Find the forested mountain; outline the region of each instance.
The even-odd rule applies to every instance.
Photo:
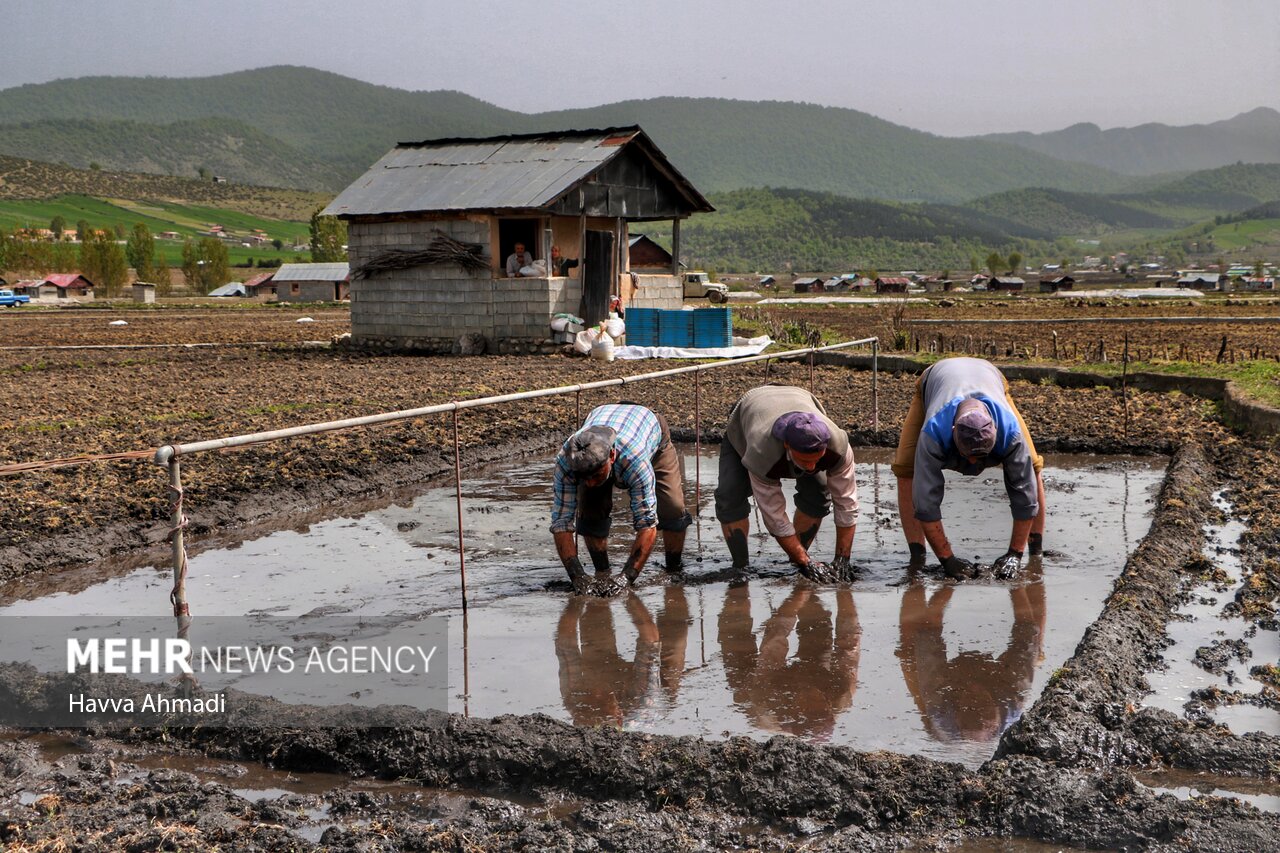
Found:
[[[992,195],[967,203],[967,208],[1011,220],[1053,235],[1084,235],[1131,228],[1167,228],[1178,224],[1169,218],[1095,194],[1081,194],[1043,188],[1028,188]]]
[[[456,92],[411,92],[379,86],[308,68],[276,67],[203,78],[81,78],[0,90],[0,126],[52,120],[126,122],[155,126],[213,118],[242,122],[283,143],[278,149],[257,138],[253,144],[269,158],[249,175],[227,166],[228,178],[297,187],[318,161],[331,171],[322,188],[343,187],[398,141],[564,128],[640,124],[699,189],[709,193],[773,183],[853,196],[909,200],[955,201],[1029,185],[1081,190],[1123,189],[1115,176],[1096,168],[1058,160],[1003,143],[939,137],[894,124],[857,111],[806,104],[660,97],[578,110],[529,115],[505,110]],[[163,171],[164,163],[135,151],[130,140],[173,135],[173,130],[135,126],[126,136],[114,131],[96,138],[75,124],[40,127],[52,151],[72,151],[75,164],[96,161],[138,171]],[[0,153],[15,153],[3,147],[5,139],[22,140],[24,154],[31,150],[21,127],[0,132]],[[276,156],[290,149],[299,153],[296,168],[287,170]],[[195,160],[195,154],[175,157],[180,168]]]
[[[1115,198],[1131,203],[1154,204],[1190,207],[1205,211],[1224,212],[1236,212],[1269,200],[1280,198],[1280,164],[1263,163],[1259,164],[1238,164],[1197,172],[1139,193],[1119,194]]]
[[[985,135],[977,139],[1009,143],[1059,159],[1096,166],[1127,175],[1147,175],[1159,173],[1210,169],[1234,163],[1280,163],[1280,111],[1262,107],[1226,120],[1199,125],[1175,126],[1153,123],[1127,128],[1102,129],[1091,123],[1076,124],[1059,131],[1037,134],[1023,132]]]
[[[728,271],[777,270],[849,270],[879,267],[968,268],[973,255],[984,258],[992,247],[1024,249],[1049,246],[1050,234],[979,212],[936,204],[896,204],[855,200],[832,194],[802,190],[765,188],[711,194],[710,201],[718,208],[715,214],[691,217],[681,228],[682,247],[688,263]]]

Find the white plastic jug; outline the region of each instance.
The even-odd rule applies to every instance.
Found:
[[[615,346],[613,338],[607,331],[602,330],[598,337],[592,345],[590,354],[592,358],[605,361],[613,361],[615,357]]]

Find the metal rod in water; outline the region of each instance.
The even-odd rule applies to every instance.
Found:
[[[179,636],[184,638],[190,625],[190,613],[186,590],[187,562],[184,539],[184,529],[186,522],[183,506],[183,495],[179,459],[175,456],[168,461],[169,484],[173,495],[171,517],[172,527],[170,533],[174,571],[174,583],[170,596],[178,626]]]
[[[701,372],[695,372],[695,492],[695,513],[700,514],[700,457],[701,441],[700,418],[700,380]]]
[[[463,641],[463,657],[464,679],[463,691],[464,711],[464,717],[469,718],[469,698],[470,694],[469,685],[469,633],[468,614],[464,605],[462,617]]]
[[[455,488],[457,509],[460,577],[463,615],[467,613],[467,602],[465,556],[461,486],[459,423],[458,412],[455,408],[452,413],[454,449],[455,475]]]
[[[878,411],[879,407],[878,388],[878,338],[872,341],[872,370],[873,374],[872,379],[873,415],[873,431],[878,433],[879,427],[879,422]]]

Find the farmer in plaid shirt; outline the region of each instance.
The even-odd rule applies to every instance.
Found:
[[[578,557],[576,535],[581,532],[597,575],[607,577],[610,571],[607,549],[614,488],[628,491],[636,539],[621,573],[627,584],[633,585],[651,554],[659,528],[663,533],[666,570],[673,573],[681,571],[685,531],[692,520],[685,508],[680,460],[672,444],[665,419],[643,406],[625,403],[600,406],[587,415],[582,428],[567,439],[555,462],[551,529],[558,552],[577,594],[589,590],[589,581]]]

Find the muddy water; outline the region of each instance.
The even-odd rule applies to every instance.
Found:
[[[1213,774],[1174,770],[1168,771],[1134,773],[1137,779],[1158,793],[1169,793],[1183,800],[1207,796],[1227,798],[1235,798],[1268,812],[1280,812],[1280,794],[1275,785],[1269,781],[1238,777],[1218,776]]]
[[[883,451],[860,452],[861,513],[853,556],[865,572],[853,585],[819,589],[795,580],[781,551],[753,517],[753,565],[758,574],[744,585],[698,579],[729,567],[710,504],[716,469],[714,449],[701,458],[699,524],[688,533],[689,583],[674,586],[652,565],[637,592],[608,601],[567,597],[548,532],[549,461],[493,467],[463,483],[470,613],[464,623],[458,603],[456,506],[449,486],[359,515],[318,521],[191,557],[189,592],[194,616],[247,615],[286,634],[302,622],[373,631],[433,612],[450,617],[450,710],[478,716],[537,711],[585,725],[606,724],[653,732],[710,736],[787,734],[864,749],[886,749],[978,764],[990,756],[999,735],[1023,713],[1096,616],[1129,550],[1145,534],[1162,461],[1049,456],[1045,473],[1049,504],[1048,555],[1012,582],[980,580],[957,585],[930,574],[909,578],[896,515],[896,488]],[[144,566],[98,582],[68,576],[64,592],[26,583],[0,588],[0,619],[9,614],[114,615],[148,609],[167,613],[168,569]],[[957,553],[989,561],[1003,552],[1010,525],[1003,483],[995,476],[949,479],[944,513]],[[625,495],[616,501],[614,563],[620,566],[629,542]],[[834,536],[828,522],[812,551],[829,558]],[[692,494],[696,460],[686,453],[686,479]]]
[[[1239,541],[1247,527],[1240,521],[1230,520],[1220,525],[1206,525],[1205,559],[1220,572],[1218,580],[1197,585],[1190,590],[1189,600],[1175,611],[1177,618],[1168,625],[1167,632],[1173,644],[1162,653],[1166,668],[1147,677],[1153,693],[1144,700],[1147,705],[1182,714],[1189,710],[1195,713],[1205,710],[1193,697],[1194,692],[1215,688],[1227,693],[1239,692],[1246,698],[1259,698],[1263,685],[1248,673],[1252,666],[1280,661],[1280,637],[1274,631],[1256,630],[1239,616],[1223,616],[1223,609],[1245,582],[1239,551]],[[1234,733],[1261,732],[1280,735],[1280,714],[1272,708],[1242,702],[1207,708],[1215,722],[1225,725]],[[1196,663],[1196,650],[1214,643],[1240,643],[1245,653],[1227,654],[1219,672],[1211,672]],[[1228,514],[1232,508],[1220,493],[1213,498],[1219,509]]]

